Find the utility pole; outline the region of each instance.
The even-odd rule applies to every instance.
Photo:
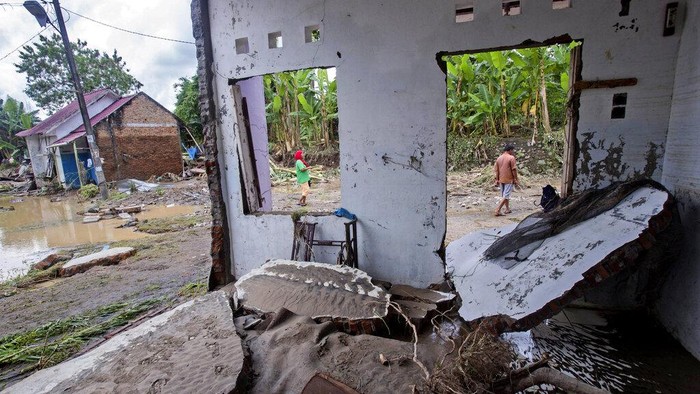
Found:
[[[85,101],[80,79],[76,67],[73,53],[68,36],[59,2],[59,0],[53,0],[53,4],[57,18],[62,38],[71,75],[73,81],[80,110],[93,163],[100,193],[103,200],[106,200],[109,196],[98,148],[93,130],[91,124]]]

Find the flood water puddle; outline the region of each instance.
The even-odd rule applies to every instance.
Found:
[[[28,265],[41,259],[57,248],[68,247],[85,244],[107,243],[149,237],[146,233],[135,232],[133,228],[115,228],[123,223],[121,219],[104,220],[94,223],[84,224],[78,212],[84,210],[83,206],[73,199],[52,203],[48,197],[24,197],[20,199],[3,196],[0,200],[0,207],[14,207],[15,211],[0,211],[0,281],[27,271]],[[199,207],[193,206],[146,206],[145,211],[135,215],[140,220],[154,218],[175,216],[194,213]]]
[[[505,338],[515,344],[519,353],[529,359],[539,358],[545,353],[550,356],[550,365],[589,384],[616,393],[683,393],[700,392],[700,362],[689,353],[657,323],[652,318],[641,312],[608,312],[585,309],[566,308],[563,312],[525,333],[504,334]],[[541,391],[546,391],[547,387],[541,387]]]

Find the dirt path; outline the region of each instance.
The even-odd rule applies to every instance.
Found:
[[[452,172],[448,174],[447,191],[447,229],[445,242],[448,243],[480,228],[500,227],[510,223],[517,222],[541,209],[532,202],[539,202],[542,187],[549,183],[559,189],[559,178],[555,176],[538,176],[522,177],[523,187],[514,191],[511,201],[512,214],[496,218],[493,213],[500,199],[499,188],[491,186],[490,181],[483,185],[484,176],[490,179],[490,175],[477,170],[468,172]],[[306,209],[310,211],[331,212],[341,206],[340,177],[324,175],[325,182],[313,182]],[[296,204],[300,195],[300,188],[291,179],[278,183],[272,188],[273,210],[291,212],[301,208]]]
[[[448,174],[447,225],[445,242],[449,243],[471,232],[484,228],[491,228],[504,226],[511,223],[518,223],[527,216],[542,209],[534,203],[539,203],[543,186],[550,184],[558,189],[560,181],[557,176],[543,176],[521,177],[522,187],[516,189],[511,196],[510,206],[512,213],[507,215],[498,217],[494,216],[494,211],[500,200],[500,192],[498,187],[492,186],[490,181],[483,185],[478,185],[485,175],[480,171]]]

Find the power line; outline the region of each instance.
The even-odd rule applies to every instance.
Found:
[[[60,7],[66,11],[70,14],[71,13],[83,18],[91,21],[98,24],[128,33],[146,37],[168,41],[194,45],[196,43],[192,42],[186,41],[168,38],[142,33],[122,28],[102,22],[96,20],[92,18],[85,16],[73,11],[67,9],[63,7]]]
[[[25,45],[31,41],[42,33],[50,27],[48,25],[41,30],[29,39],[13,50],[5,55],[1,58],[0,57],[0,61],[2,61],[8,57],[13,53],[17,51],[23,47]]]

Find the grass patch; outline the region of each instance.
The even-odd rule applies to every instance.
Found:
[[[83,186],[79,189],[78,194],[85,200],[93,198],[99,194],[99,189],[97,185],[92,184],[88,184]]]
[[[0,367],[11,366],[24,366],[23,373],[57,364],[73,355],[85,344],[90,340],[103,334],[112,329],[126,324],[144,312],[163,302],[162,298],[145,300],[136,304],[122,303],[117,303],[105,306],[92,311],[60,320],[51,322],[32,330],[10,335],[0,338]]]
[[[185,216],[181,216],[162,218],[149,219],[138,223],[136,227],[138,231],[154,234],[158,234],[170,232],[175,232],[194,227],[195,226],[206,221],[202,215],[187,215]]]
[[[197,282],[192,282],[185,285],[180,288],[178,295],[189,298],[194,298],[198,296],[203,295],[207,292],[207,284],[202,281]]]
[[[111,200],[115,201],[119,201],[125,199],[129,197],[129,194],[122,192],[117,191],[117,192],[110,193],[109,198]]]
[[[58,263],[53,266],[45,270],[31,270],[24,274],[0,283],[0,295],[4,294],[13,295],[17,288],[24,288],[54,279],[58,277],[58,272],[65,263]]]

